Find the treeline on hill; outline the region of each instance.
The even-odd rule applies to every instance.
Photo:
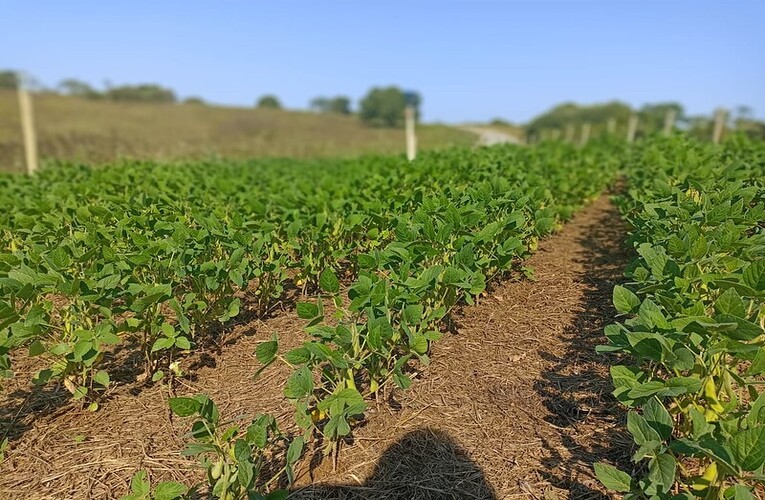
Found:
[[[626,135],[630,117],[635,114],[638,118],[636,136],[646,136],[662,131],[668,112],[675,112],[675,127],[697,137],[707,139],[711,136],[714,123],[713,117],[706,115],[689,115],[681,104],[677,102],[652,103],[644,105],[638,109],[634,109],[627,104],[619,101],[582,105],[570,102],[560,104],[533,119],[526,127],[527,134],[539,138],[549,138],[556,137],[565,138],[566,134],[579,134],[582,125],[590,124],[592,136],[610,133],[622,136]],[[753,111],[749,106],[736,106],[734,111],[728,118],[728,127],[742,131],[753,138],[765,138],[765,123],[755,120],[753,116]]]
[[[189,104],[205,105],[205,101],[201,97],[191,96],[180,100],[174,90],[155,83],[113,86],[108,83],[102,91],[82,80],[67,77],[52,88],[45,87],[33,79],[27,81],[27,86],[40,92],[57,93],[69,96],[97,100],[152,103],[174,103],[181,102]],[[405,106],[410,105],[414,107],[418,118],[420,114],[421,95],[412,91],[405,91],[395,86],[374,87],[359,101],[357,113],[361,120],[367,124],[380,127],[403,127]],[[312,99],[308,106],[311,111],[322,113],[333,113],[343,115],[352,115],[352,98],[339,95],[332,97],[319,96]],[[283,109],[282,101],[275,95],[266,94],[257,99],[255,106],[260,109]],[[0,89],[15,89],[18,85],[18,73],[11,70],[0,70]]]

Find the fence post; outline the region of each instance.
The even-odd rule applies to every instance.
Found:
[[[37,144],[34,123],[32,104],[31,98],[25,86],[24,78],[21,73],[16,73],[21,125],[24,145],[26,165],[26,170],[29,175],[34,174],[38,168],[38,163]]]
[[[409,161],[413,161],[416,157],[417,147],[415,129],[415,107],[407,105],[405,109],[406,133],[406,147],[407,157]]]
[[[668,109],[666,113],[665,117],[663,133],[666,136],[672,135],[671,134],[674,129],[676,118],[676,113],[677,113],[675,109]]]
[[[569,143],[573,143],[574,141],[574,125],[569,123],[566,127],[565,132],[565,141]]]
[[[607,122],[607,133],[610,135],[614,134],[616,130],[616,119],[614,118],[609,118]]]
[[[627,137],[627,141],[630,143],[634,142],[638,124],[638,114],[632,114],[629,119]]]
[[[581,140],[581,145],[585,145],[588,142],[590,134],[591,128],[591,124],[588,122],[582,124],[580,142]]]
[[[725,126],[725,122],[727,118],[727,111],[723,108],[716,108],[714,118],[714,123],[713,138],[712,136],[713,143],[718,144],[721,140],[724,132]]]

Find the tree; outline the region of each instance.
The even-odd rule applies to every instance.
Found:
[[[534,119],[526,126],[527,132],[539,135],[541,131],[553,129],[564,130],[569,126],[579,127],[584,123],[589,123],[594,127],[604,129],[607,125],[609,120],[613,119],[620,123],[626,123],[632,112],[631,108],[626,104],[618,101],[613,101],[602,104],[584,105],[569,102],[558,105]]]
[[[76,79],[69,78],[61,81],[58,85],[58,89],[66,95],[89,98],[99,98],[103,95],[100,93],[87,83]]]
[[[350,104],[350,99],[345,96],[337,96],[332,98],[318,97],[312,99],[309,105],[313,111],[323,113],[334,113],[347,115],[351,113]]]
[[[268,109],[282,109],[282,106],[278,98],[274,95],[267,95],[261,96],[257,102],[257,108]]]
[[[140,84],[136,85],[127,85],[111,87],[105,92],[107,98],[117,101],[131,101],[161,103],[171,103],[176,101],[175,92],[171,89],[162,87],[156,84]]]
[[[647,104],[642,107],[639,112],[639,128],[643,131],[649,133],[654,133],[659,132],[663,129],[666,116],[669,111],[673,111],[676,113],[675,118],[676,122],[683,126],[687,125],[687,119],[682,105],[675,102],[665,102],[661,103]]]
[[[18,85],[18,77],[16,72],[11,70],[0,70],[0,89],[16,89]]]
[[[182,101],[186,104],[202,105],[206,104],[203,98],[195,96],[190,96],[186,98]]]
[[[421,101],[419,94],[412,92],[405,93],[397,87],[393,86],[382,88],[373,87],[360,102],[359,115],[362,120],[369,125],[383,127],[397,127],[402,126],[404,119],[404,110],[408,102],[414,106],[419,116],[419,111],[418,107]]]

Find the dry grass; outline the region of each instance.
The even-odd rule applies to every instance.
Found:
[[[148,104],[95,101],[41,93],[33,97],[40,152],[42,157],[97,163],[107,162],[120,158],[132,158],[166,160],[206,158],[217,155],[233,158],[282,156],[291,157],[347,156],[371,153],[399,154],[404,152],[404,130],[370,128],[365,126],[355,117],[304,112],[222,107],[193,104]],[[22,168],[23,154],[16,94],[10,91],[0,91],[0,168],[18,170]],[[418,132],[418,142],[422,149],[471,144],[476,140],[473,135],[450,127],[438,125],[422,125]]]

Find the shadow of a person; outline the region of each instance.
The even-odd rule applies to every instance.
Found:
[[[455,500],[469,499],[492,500],[497,498],[494,489],[487,481],[480,467],[471,460],[459,444],[447,434],[435,429],[424,428],[408,433],[388,448],[380,457],[371,475],[362,486],[343,485],[339,486],[308,486],[292,493],[289,499],[339,499],[410,500]]]

